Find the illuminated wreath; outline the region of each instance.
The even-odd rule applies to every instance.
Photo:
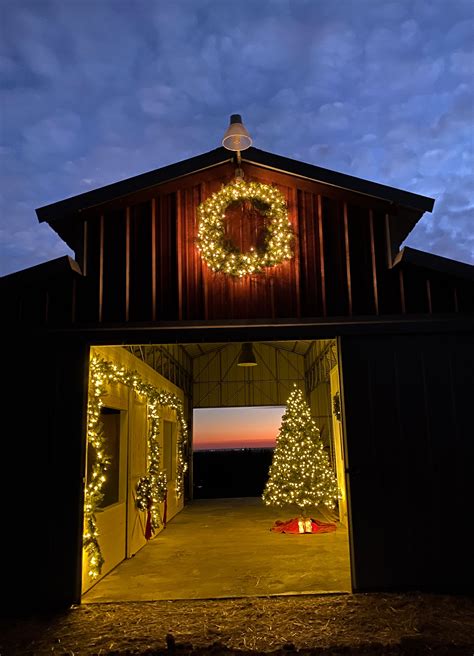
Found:
[[[274,266],[292,257],[291,245],[293,234],[285,198],[277,188],[266,184],[254,182],[246,182],[241,179],[237,179],[211,196],[197,207],[199,223],[197,244],[203,259],[213,271],[220,271],[236,277],[262,272],[264,268]],[[226,238],[224,222],[226,209],[230,204],[248,199],[260,213],[268,219],[263,249],[251,249],[244,254]]]

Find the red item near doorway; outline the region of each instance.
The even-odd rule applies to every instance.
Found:
[[[147,518],[145,530],[145,538],[146,540],[150,540],[153,535],[152,521],[151,514],[152,501],[149,497],[147,504]]]
[[[286,521],[277,520],[274,525],[270,530],[274,532],[294,534],[311,533],[326,533],[336,531],[336,524],[322,522],[316,519],[311,518],[305,519],[296,517]]]
[[[147,513],[147,518],[145,532],[145,538],[146,540],[150,540],[153,534],[151,518],[151,511],[149,507]]]

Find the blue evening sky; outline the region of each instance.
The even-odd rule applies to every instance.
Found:
[[[207,151],[219,145],[230,113],[241,113],[258,148],[436,198],[435,212],[424,216],[406,243],[413,247],[467,262],[474,262],[473,118],[474,2],[469,0],[36,0],[3,0],[0,5],[1,144],[1,234],[0,273],[5,274],[69,253],[67,247],[46,224],[38,225],[34,208]]]

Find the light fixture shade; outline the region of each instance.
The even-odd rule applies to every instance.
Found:
[[[230,118],[230,124],[222,140],[222,145],[227,149],[233,151],[241,151],[249,148],[252,144],[252,140],[247,130],[243,124],[241,116],[238,114],[233,114]]]
[[[255,355],[253,351],[252,343],[243,343],[241,349],[237,365],[243,367],[248,367],[257,366],[257,363]]]

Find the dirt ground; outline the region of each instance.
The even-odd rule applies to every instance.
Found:
[[[207,655],[266,654],[304,654],[373,656],[386,654],[390,656],[408,655],[453,656],[474,654],[474,600],[466,597],[414,594],[372,594],[281,597],[195,601],[130,602],[83,605],[60,615],[1,620],[0,654],[13,656],[54,654],[80,655],[145,654]]]

